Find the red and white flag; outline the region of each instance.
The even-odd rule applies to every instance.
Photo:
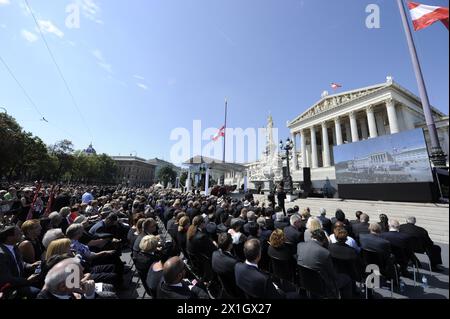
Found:
[[[342,87],[342,85],[335,83],[331,83],[331,87],[334,91],[335,90]]]
[[[212,136],[212,140],[215,141],[217,141],[220,137],[224,137],[225,135],[225,126],[222,126],[218,132],[215,136]]]
[[[415,31],[425,28],[438,21],[441,21],[448,29],[449,21],[449,9],[445,7],[431,6],[426,5],[414,2],[408,2],[408,6],[413,23]]]

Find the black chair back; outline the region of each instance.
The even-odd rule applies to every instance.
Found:
[[[282,260],[272,257],[270,257],[270,261],[271,271],[272,274],[276,279],[289,281],[290,282],[294,282],[295,280],[295,261],[292,257],[292,260]]]
[[[363,281],[362,266],[358,260],[341,259],[339,258],[332,257],[333,264],[335,269],[337,273],[345,274],[349,276],[353,281],[361,282]]]
[[[328,292],[327,285],[324,280],[319,271],[313,269],[302,265],[298,265],[297,267],[299,278],[299,287],[307,291],[309,298],[326,298],[330,297]],[[337,297],[337,291],[333,294]]]
[[[218,274],[217,276],[220,283],[222,287],[222,292],[220,300],[221,299],[244,299],[245,295],[241,289],[236,285],[236,282],[234,273],[228,273],[224,274]]]

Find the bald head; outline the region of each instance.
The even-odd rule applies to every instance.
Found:
[[[184,272],[184,266],[185,268],[183,261],[177,256],[176,256],[169,259],[164,263],[163,270],[163,274],[165,282],[170,285],[180,283],[184,276],[183,270]]]
[[[63,295],[69,294],[76,290],[81,288],[81,280],[83,273],[83,269],[78,258],[69,258],[60,262],[53,267],[47,274],[45,278],[45,286],[51,293]]]

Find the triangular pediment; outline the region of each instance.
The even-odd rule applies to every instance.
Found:
[[[354,101],[368,95],[373,93],[386,87],[386,83],[381,84],[360,89],[354,90],[332,95],[328,95],[324,96],[315,104],[299,116],[289,123],[289,125],[295,124],[301,121],[312,117],[318,115],[331,109],[337,108],[341,106]]]

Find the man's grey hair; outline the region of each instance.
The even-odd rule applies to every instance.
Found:
[[[49,244],[53,241],[58,239],[65,238],[65,236],[61,228],[57,228],[55,229],[51,229],[46,232],[42,240],[42,243],[45,248],[48,248]]]
[[[325,216],[326,214],[326,209],[324,208],[320,208],[319,211],[320,215]]]
[[[400,224],[398,220],[392,219],[391,219],[388,221],[389,229],[392,229],[398,231],[399,229]]]
[[[70,239],[71,239],[75,238],[78,235],[84,232],[84,227],[80,224],[72,224],[67,228],[66,232],[66,236]]]
[[[276,221],[283,221],[284,217],[284,213],[282,212],[277,212],[276,215]]]
[[[256,221],[256,213],[253,211],[249,211],[247,214],[247,220],[250,221]]]
[[[290,223],[293,227],[297,221],[301,220],[301,216],[297,214],[293,214],[290,218]]]
[[[360,222],[365,223],[367,223],[369,220],[369,215],[368,215],[364,213],[360,215]]]
[[[51,213],[50,213],[48,217],[51,220],[49,221],[55,222],[53,221],[59,220],[61,221],[62,220],[62,216],[58,213],[60,212],[55,211]]]
[[[266,226],[266,222],[264,217],[261,217],[257,218],[257,223],[260,227],[264,227]]]
[[[416,218],[413,216],[409,216],[406,218],[406,222],[410,224],[415,224],[416,222]]]
[[[59,212],[62,217],[66,217],[69,216],[70,212],[71,214],[71,210],[70,207],[65,207],[61,208]]]
[[[48,273],[45,278],[45,285],[49,292],[58,294],[56,293],[60,292],[59,287],[61,283],[66,283],[69,276],[75,276],[74,271],[80,271],[79,278],[82,278],[80,259],[76,257],[73,258],[69,258],[62,261],[55,265]],[[73,284],[77,284],[76,282],[72,283],[72,280],[68,280]]]

